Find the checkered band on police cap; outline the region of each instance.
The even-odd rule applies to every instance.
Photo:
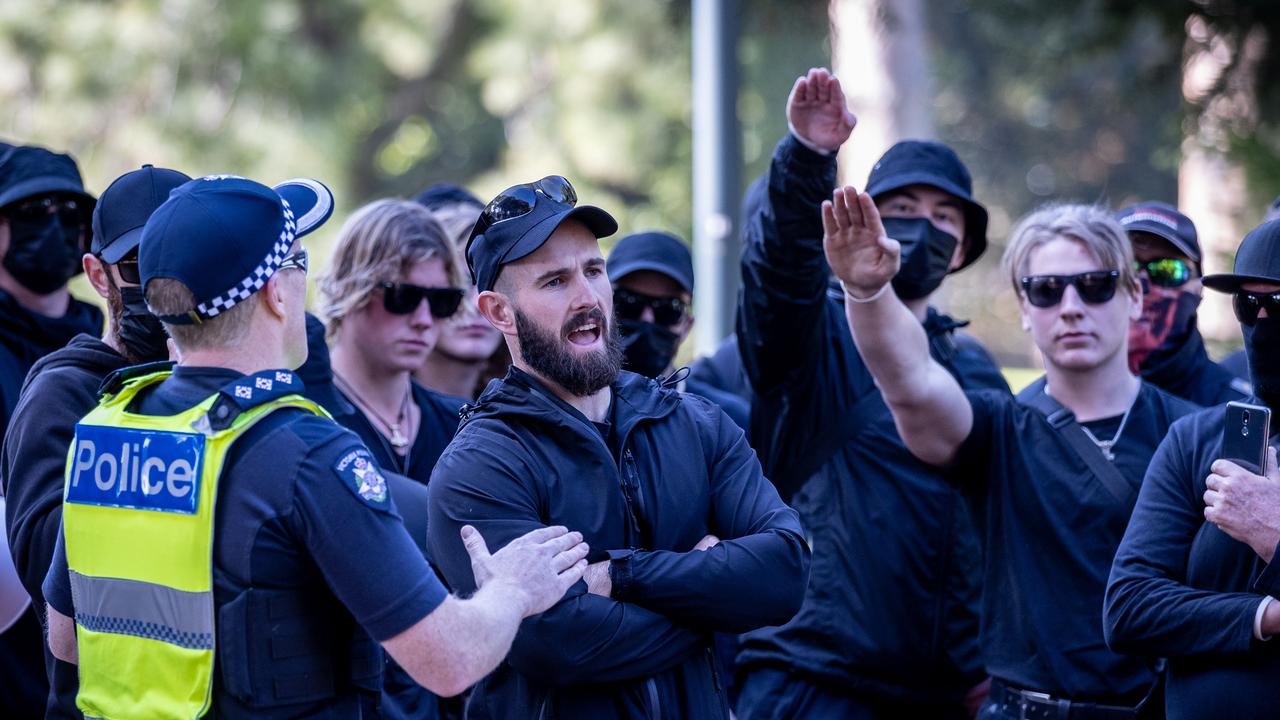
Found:
[[[209,300],[198,304],[194,312],[205,318],[212,318],[230,309],[262,288],[270,277],[278,270],[294,241],[296,226],[293,213],[287,200],[282,199],[283,227],[271,251],[253,271],[236,285],[225,292]]]

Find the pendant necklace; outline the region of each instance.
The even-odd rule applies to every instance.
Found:
[[[402,427],[407,418],[412,384],[407,387],[397,418],[396,422],[392,423],[387,420],[368,402],[356,391],[353,386],[335,371],[333,374],[334,378],[355,401],[389,431],[390,435],[389,440],[390,444],[398,450],[405,448],[410,444],[410,440],[403,434]]]

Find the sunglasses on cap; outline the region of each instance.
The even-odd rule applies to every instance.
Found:
[[[1102,304],[1112,299],[1116,291],[1120,274],[1118,270],[1097,271],[1068,275],[1040,275],[1021,278],[1021,284],[1028,302],[1035,307],[1044,308],[1052,307],[1060,303],[1067,287],[1074,286],[1082,301],[1088,304]]]
[[[463,289],[447,287],[443,288],[426,287],[405,283],[383,282],[378,286],[382,289],[383,307],[389,313],[395,315],[405,315],[415,312],[423,300],[427,301],[433,318],[442,319],[452,316],[457,310],[463,297]]]
[[[1258,293],[1241,290],[1233,294],[1233,309],[1239,322],[1247,326],[1253,326],[1257,321],[1261,310],[1265,309],[1269,318],[1280,318],[1280,291],[1268,293]]]
[[[1161,258],[1145,262],[1135,262],[1135,270],[1140,273],[1144,271],[1151,284],[1161,287],[1174,288],[1182,286],[1192,278],[1193,271],[1190,263],[1177,258]]]
[[[678,324],[684,317],[687,307],[685,302],[679,298],[660,298],[619,288],[614,291],[614,309],[617,316],[625,320],[639,320],[646,307],[652,310],[654,323],[663,326],[672,326]]]
[[[574,189],[567,179],[558,175],[550,175],[532,183],[513,186],[503,191],[486,205],[471,233],[470,240],[483,234],[495,224],[531,213],[537,203],[537,196],[541,195],[555,202],[575,206],[578,198]]]

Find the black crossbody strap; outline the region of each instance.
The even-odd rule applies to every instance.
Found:
[[[1018,395],[1018,401],[1042,413],[1053,428],[1059,432],[1072,449],[1116,500],[1128,507],[1135,501],[1136,490],[1104,455],[1076,419],[1073,413],[1064,407],[1044,391],[1044,382],[1042,378]]]

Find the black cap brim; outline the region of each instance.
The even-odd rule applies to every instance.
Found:
[[[1204,286],[1219,292],[1230,293],[1238,292],[1244,284],[1254,283],[1275,285],[1280,284],[1280,278],[1249,275],[1243,275],[1232,273],[1220,273],[1203,276],[1202,281]]]
[[[1196,263],[1201,263],[1200,250],[1192,248],[1173,230],[1159,223],[1138,221],[1123,226],[1127,234],[1144,233],[1156,236],[1170,243],[1173,247]]]
[[[491,282],[495,281],[501,270],[506,264],[520,260],[538,250],[565,221],[572,220],[581,221],[598,239],[617,233],[618,226],[616,220],[608,213],[602,209],[594,206],[578,206],[556,213],[550,214],[525,231],[521,237],[504,253],[497,263]],[[481,290],[493,289],[490,287],[481,287]]]
[[[142,237],[144,226],[139,226],[117,237],[98,253],[103,262],[110,264],[114,264],[118,262],[126,255],[140,245]],[[97,245],[97,238],[95,234],[94,244]]]
[[[68,178],[53,176],[32,178],[16,184],[4,190],[0,195],[0,208],[34,196],[52,193],[59,193],[78,196],[85,204],[86,222],[96,203],[96,199],[84,191],[83,187]]]

